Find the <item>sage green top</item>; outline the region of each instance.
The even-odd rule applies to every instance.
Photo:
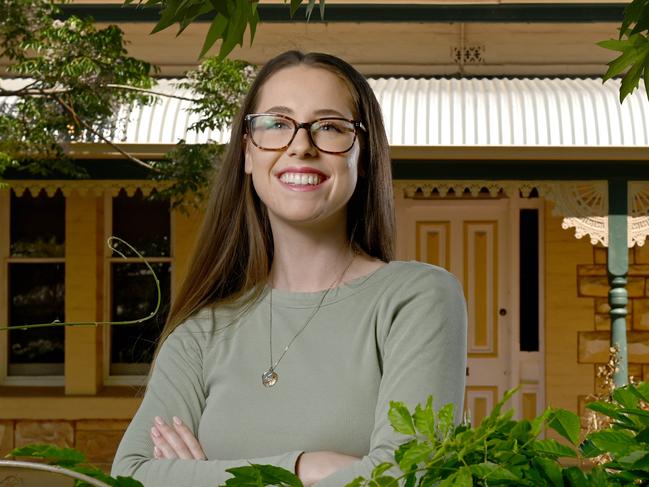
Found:
[[[462,412],[466,361],[466,305],[458,280],[441,268],[417,262],[393,261],[371,274],[330,290],[317,313],[289,349],[276,369],[280,379],[272,389],[262,386],[261,375],[269,366],[269,304],[268,293],[242,317],[233,309],[204,309],[176,329],[165,341],[158,356],[143,401],[121,441],[113,464],[112,475],[134,476],[147,487],[216,487],[232,476],[224,470],[250,463],[271,464],[294,471],[297,457],[304,451],[334,451],[359,457],[360,461],[315,484],[319,487],[341,487],[358,476],[370,476],[372,468],[383,461],[392,461],[394,448],[408,439],[393,431],[388,419],[389,401],[402,401],[412,408],[432,394],[436,409],[447,403],[454,403],[457,421]],[[286,346],[314,312],[324,293],[301,293],[273,290],[273,359],[277,361]],[[208,460],[154,460],[149,432],[156,414],[170,423],[175,414],[194,430]]]

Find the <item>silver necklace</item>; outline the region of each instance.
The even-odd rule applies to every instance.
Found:
[[[326,297],[330,290],[340,283],[356,257],[355,252],[349,262],[339,277],[335,279],[327,289],[323,291],[323,294],[314,310],[304,324],[288,343],[277,361],[273,363],[272,332],[272,319],[273,315],[272,300],[272,286],[270,287],[269,296],[269,319],[270,337],[269,341],[270,355],[270,367],[262,375],[262,384],[266,387],[273,387],[277,382],[279,377],[276,371],[278,365],[289,349],[292,344],[295,340],[309,324],[318,312]]]

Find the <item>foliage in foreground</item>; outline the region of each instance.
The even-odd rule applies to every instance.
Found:
[[[515,392],[510,390],[478,427],[473,428],[466,424],[454,425],[452,405],[445,405],[435,413],[431,397],[424,406],[418,405],[412,413],[400,402],[391,402],[389,418],[393,428],[411,439],[396,450],[393,463],[386,462],[377,466],[369,479],[357,478],[347,487],[421,487],[428,486],[451,487],[508,485],[550,487],[619,487],[649,484],[649,384],[643,383],[615,389],[609,401],[600,400],[586,406],[606,424],[606,428],[589,433],[580,441],[580,418],[570,411],[550,408],[532,421],[512,419],[513,410],[503,411],[504,404]],[[111,478],[98,469],[87,465],[85,457],[76,450],[45,445],[30,445],[12,451],[7,456],[37,458],[89,475],[117,487],[139,487],[141,483],[124,477]],[[225,487],[261,487],[265,486],[302,487],[301,480],[291,472],[272,465],[252,465],[227,470],[234,476],[226,481]],[[551,439],[540,439],[539,435],[547,426],[567,440],[567,444]],[[562,458],[572,458],[579,466],[565,467],[558,461]]]
[[[400,402],[391,403],[389,417],[394,430],[413,438],[395,451],[394,462],[377,465],[369,479],[357,478],[346,487],[418,487],[428,486],[451,487],[508,485],[562,487],[607,487],[645,485],[649,482],[649,412],[644,409],[649,403],[649,385],[643,383],[616,389],[610,401],[599,401],[589,404],[588,408],[610,420],[610,428],[589,433],[584,441],[580,441],[580,418],[572,412],[561,409],[549,409],[532,421],[512,419],[513,411],[502,412],[504,404],[514,393],[509,391],[479,426],[454,425],[452,405],[448,405],[435,412],[430,398],[425,406],[418,405],[412,413]],[[299,480],[288,471],[285,478],[275,483],[259,483],[260,479],[266,479],[276,470],[262,464],[228,470],[235,476],[226,483],[226,487],[247,487],[269,485],[300,487]],[[547,426],[567,440],[567,444],[551,439],[540,439],[539,435]],[[562,466],[560,458],[570,458],[580,466]]]
[[[228,56],[237,44],[242,46],[246,30],[250,29],[250,41],[252,45],[259,18],[257,9],[258,1],[234,0],[226,2],[218,2],[211,0],[186,0],[181,2],[161,0],[125,0],[126,5],[136,3],[142,6],[160,9],[160,19],[151,33],[156,33],[177,23],[179,27],[178,36],[202,15],[210,14],[214,16],[200,52],[199,58],[204,55],[220,40],[219,59]],[[619,39],[597,43],[601,47],[622,53],[609,64],[609,68],[604,77],[605,81],[625,73],[620,90],[621,102],[638,87],[639,80],[644,78],[645,89],[649,98],[649,0],[633,0],[625,9],[624,18],[619,30]],[[318,3],[320,14],[320,19],[324,19],[325,6],[326,0],[306,0],[306,18],[309,19]],[[293,17],[305,0],[284,0],[285,4],[290,2],[289,15]]]
[[[32,458],[44,460],[51,465],[56,465],[88,476],[99,480],[114,487],[143,487],[143,484],[133,478],[119,476],[114,478],[106,474],[98,468],[88,464],[85,456],[77,450],[70,448],[64,448],[52,445],[44,444],[33,444],[23,447],[14,449],[6,457]],[[92,487],[87,482],[79,480],[75,480],[75,487]]]
[[[620,98],[621,102],[638,87],[640,79],[643,79],[647,97],[649,97],[649,0],[634,0],[625,7],[623,21],[619,30],[619,37],[615,40],[606,40],[597,44],[601,47],[619,52],[620,55],[608,64],[609,67],[604,77],[605,81],[625,73],[622,79],[620,90]]]

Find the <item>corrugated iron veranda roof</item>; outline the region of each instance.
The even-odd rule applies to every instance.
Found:
[[[532,146],[649,147],[649,102],[642,85],[621,106],[618,100],[620,80],[611,80],[604,84],[600,78],[563,79],[551,78],[434,79],[396,78],[371,78],[370,83],[382,108],[390,145],[427,146]],[[188,129],[199,118],[189,111],[193,102],[173,97],[159,96],[157,102],[150,106],[123,107],[117,115],[118,122],[112,134],[113,142],[140,144],[173,144],[182,139],[189,143],[199,143],[211,140],[227,142],[228,132],[210,131],[197,133]],[[193,96],[191,91],[177,86],[179,80],[159,80],[154,91],[189,98]],[[0,84],[4,89],[15,89],[27,80],[3,79]],[[0,98],[0,109],[10,107],[12,98]]]

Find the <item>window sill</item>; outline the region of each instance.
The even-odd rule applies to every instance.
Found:
[[[141,401],[142,387],[106,387],[96,395],[65,395],[63,387],[13,387],[0,387],[0,420],[27,419],[40,420],[63,419],[71,420],[90,419],[121,419],[130,420],[135,413]]]

